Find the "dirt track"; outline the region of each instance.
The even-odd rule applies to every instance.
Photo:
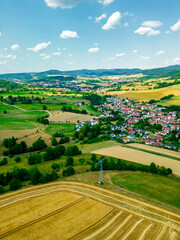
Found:
[[[0,223],[0,239],[11,239],[15,240],[24,239],[49,239],[49,235],[55,239],[89,239],[97,240],[106,239],[139,240],[147,239],[154,240],[152,239],[162,240],[167,239],[178,240],[178,234],[180,234],[180,217],[179,215],[136,199],[112,192],[99,187],[80,183],[62,182],[57,182],[27,189],[5,195],[0,197],[0,213],[5,221]],[[15,220],[16,226],[11,222]],[[27,208],[32,206],[32,210]],[[76,226],[74,229],[70,226]],[[13,218],[10,217],[13,213]]]

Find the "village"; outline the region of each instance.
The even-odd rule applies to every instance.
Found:
[[[153,146],[166,148],[180,152],[180,146],[179,142],[180,136],[180,122],[179,113],[175,111],[168,111],[165,107],[159,106],[155,104],[143,103],[139,103],[133,100],[108,97],[110,98],[106,98],[106,102],[102,104],[99,108],[101,115],[97,118],[93,118],[91,121],[78,123],[76,125],[76,131],[79,131],[81,127],[88,123],[90,126],[107,124],[111,127],[106,127],[102,134],[109,134],[110,139],[113,140],[124,143],[129,143],[133,142],[140,143]],[[121,119],[121,121],[118,121],[118,115]]]

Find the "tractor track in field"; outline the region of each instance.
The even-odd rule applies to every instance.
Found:
[[[39,218],[29,222],[29,223],[23,225],[9,231],[5,233],[0,235],[0,239],[2,239],[14,233],[23,229],[36,223],[48,218],[61,212],[69,208],[70,208],[76,204],[84,200],[85,199],[84,195],[83,197],[63,207],[52,212],[45,215],[41,217],[39,217]]]
[[[82,240],[98,239],[115,240],[140,240],[148,239],[151,240],[165,240],[164,236],[170,236],[172,240],[177,240],[180,233],[180,215],[177,214],[164,209],[131,197],[113,192],[100,187],[95,186],[82,183],[70,182],[57,182],[48,184],[37,186],[22,190],[14,193],[10,193],[0,197],[1,208],[6,208],[22,201],[34,198],[59,191],[64,191],[79,194],[81,198],[59,209],[58,209],[25,224],[0,235],[0,240],[14,233],[24,229],[30,226],[59,213],[79,203],[83,202],[86,198],[94,200],[110,206],[113,208],[103,216],[95,222],[91,224],[86,228],[79,232],[69,239],[73,240],[77,239]]]

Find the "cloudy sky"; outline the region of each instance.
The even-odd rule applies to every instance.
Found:
[[[0,73],[13,72],[23,72],[42,71],[51,69],[68,70],[79,69],[118,68],[140,68],[144,69],[171,65],[180,63],[180,0],[0,0]]]

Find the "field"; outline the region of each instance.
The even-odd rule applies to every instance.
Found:
[[[119,194],[113,192],[99,187],[80,183],[68,182],[57,182],[27,189],[6,195],[0,197],[0,213],[3,220],[0,223],[0,238],[8,240],[31,239],[31,240],[42,239],[85,239],[102,240],[100,239],[115,240],[135,240],[142,239],[151,240],[155,239],[162,240],[178,240],[180,235],[180,217],[179,215],[132,198],[119,193]]]
[[[177,152],[170,150],[157,147],[150,146],[142,144],[134,143],[130,143],[132,144],[128,144],[128,146],[131,146],[139,149],[146,150],[162,154],[178,158],[180,159],[180,153],[178,152]]]
[[[79,114],[68,112],[59,112],[59,113],[50,117],[49,116],[49,121],[52,122],[58,123],[59,122],[64,123],[68,122],[72,123],[76,123],[79,119],[80,122],[84,121],[88,121],[92,119],[93,117],[89,115],[83,114]]]
[[[138,150],[127,148],[119,146],[115,146],[111,147],[108,147],[93,151],[91,152],[93,153],[102,155],[107,156],[113,157],[125,160],[142,164],[149,165],[153,162],[157,165],[164,166],[167,168],[171,168],[174,174],[180,176],[180,162],[166,157],[159,156]]]
[[[180,95],[180,86],[178,85],[175,85],[171,86],[164,88],[150,90],[134,91],[120,91],[108,92],[108,94],[115,95],[116,95],[121,98],[128,98],[132,100],[144,101],[148,101],[152,99],[157,100],[158,100],[164,96],[166,96],[170,94],[174,94],[176,97]],[[172,105],[171,102],[172,101],[169,101],[169,105]],[[176,100],[178,100],[177,98]]]

